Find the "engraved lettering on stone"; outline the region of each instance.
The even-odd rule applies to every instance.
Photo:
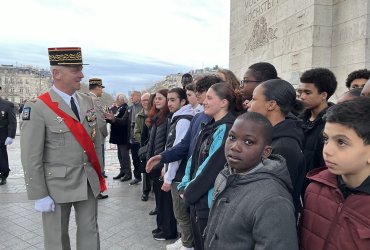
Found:
[[[257,19],[279,3],[279,0],[245,0],[244,6],[245,4],[246,15],[244,19],[244,24],[247,24]]]
[[[266,19],[265,17],[261,17],[260,19],[255,22],[253,30],[252,37],[249,39],[244,52],[245,53],[249,50],[253,51],[254,50],[259,47],[263,46],[267,44],[272,40],[277,39],[276,35],[277,29],[269,28],[268,29]]]

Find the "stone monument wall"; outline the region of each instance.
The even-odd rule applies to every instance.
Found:
[[[370,19],[369,13],[370,3],[366,0],[231,0],[230,29],[230,55],[229,62],[230,68],[238,77],[242,78],[248,66],[256,62],[265,61],[272,63],[277,69],[279,76],[295,85],[299,84],[299,77],[305,70],[317,67],[326,67],[330,69],[336,74],[338,82],[338,90],[336,94],[342,94],[345,90],[345,80],[350,72],[358,69],[369,68],[370,60],[369,27]]]

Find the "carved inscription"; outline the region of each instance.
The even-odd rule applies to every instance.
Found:
[[[244,19],[244,24],[247,24],[257,19],[279,3],[279,0],[245,0],[244,4],[246,12],[246,15]]]
[[[277,39],[276,35],[277,29],[269,28],[268,29],[266,19],[265,17],[261,17],[260,19],[255,22],[253,30],[252,36],[245,45],[246,45],[244,52],[244,55],[249,50],[253,51],[254,50],[259,47],[263,46],[267,44],[272,40]]]

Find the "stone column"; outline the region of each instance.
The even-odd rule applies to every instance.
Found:
[[[295,85],[299,84],[299,77],[305,70],[317,67],[326,67],[330,69],[336,74],[338,82],[337,96],[345,91],[345,80],[350,72],[359,69],[369,67],[370,60],[369,27],[370,18],[368,14],[370,6],[367,0],[231,0],[230,29],[230,41],[229,62],[230,68],[238,77],[242,77],[248,66],[256,62],[265,61],[272,63],[277,69],[279,76]]]

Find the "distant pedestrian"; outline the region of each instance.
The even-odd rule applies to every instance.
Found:
[[[187,73],[186,73],[182,76],[181,83],[183,87],[183,89],[187,89],[186,88],[187,85],[192,83],[193,82],[193,78],[191,74]]]
[[[7,178],[10,171],[7,150],[7,146],[12,144],[15,137],[17,124],[15,111],[13,103],[3,99],[0,96],[0,185],[5,185],[7,182]],[[1,86],[0,89],[1,91]]]

